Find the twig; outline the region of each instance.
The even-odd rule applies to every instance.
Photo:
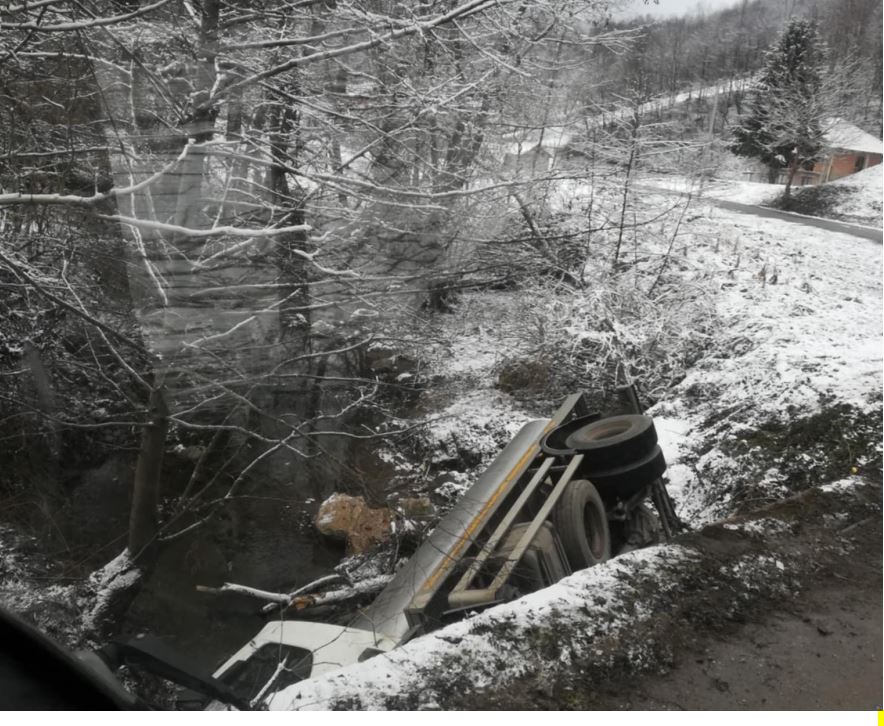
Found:
[[[51,293],[24,271],[22,267],[0,252],[0,260],[10,267],[16,276],[31,286],[38,292],[58,305],[88,322],[92,325],[143,354],[152,357],[150,351],[140,344],[85,312],[70,304]]]

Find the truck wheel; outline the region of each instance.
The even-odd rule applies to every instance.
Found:
[[[567,437],[566,446],[584,455],[584,466],[594,469],[606,469],[626,465],[645,456],[653,450],[658,439],[652,418],[648,416],[632,414],[608,417],[582,427]]]
[[[552,512],[552,522],[555,527],[572,570],[578,570],[593,566],[608,559],[610,555],[610,534],[604,505],[598,492],[591,482],[583,479],[570,481]]]
[[[614,467],[609,469],[596,469],[584,466],[580,468],[581,475],[587,476],[599,491],[603,492],[606,499],[616,497],[625,500],[632,496],[661,476],[666,471],[666,462],[662,451],[659,446],[655,446],[648,454],[623,466]]]

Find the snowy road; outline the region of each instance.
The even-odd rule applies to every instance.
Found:
[[[884,239],[884,229],[847,223],[823,218],[807,216],[756,205],[746,204],[726,200],[709,199],[717,206],[730,211],[758,216],[764,218],[772,218],[825,230],[873,240],[881,243]]]
[[[702,190],[699,194],[690,181],[686,179],[670,178],[654,178],[643,184],[637,185],[633,189],[649,192],[664,192],[684,197],[699,198],[722,209],[761,218],[781,220],[828,231],[872,240],[881,243],[884,239],[884,230],[877,226],[871,226],[800,214],[776,209],[752,202],[768,202],[772,200],[770,185],[720,182],[716,182]],[[746,201],[735,201],[741,198]]]

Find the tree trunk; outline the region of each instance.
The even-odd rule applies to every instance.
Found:
[[[136,563],[149,562],[155,554],[155,543],[157,531],[157,504],[165,441],[168,428],[168,408],[161,388],[155,388],[151,391],[149,407],[149,421],[143,430],[139,455],[136,467],[129,530],[128,549]]]
[[[790,162],[788,168],[788,174],[784,193],[784,197],[788,200],[790,197],[793,180],[798,170],[797,159]]]
[[[635,101],[636,105],[633,111],[633,116],[631,120],[630,139],[630,148],[625,171],[625,178],[623,184],[618,236],[615,247],[612,265],[612,272],[617,270],[625,225],[625,216],[627,210],[632,172],[637,160],[639,130],[641,123],[638,108],[638,101]]]

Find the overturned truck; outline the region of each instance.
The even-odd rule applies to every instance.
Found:
[[[484,608],[553,584],[571,572],[598,564],[611,556],[670,537],[682,527],[661,478],[666,467],[652,419],[643,414],[634,387],[619,390],[632,413],[604,417],[588,411],[582,393],[568,397],[551,419],[527,422],[384,589],[347,627],[296,620],[278,620],[268,624],[215,672],[214,677],[237,695],[237,701],[258,706],[268,695],[305,678],[314,677],[386,652],[471,610]]]

